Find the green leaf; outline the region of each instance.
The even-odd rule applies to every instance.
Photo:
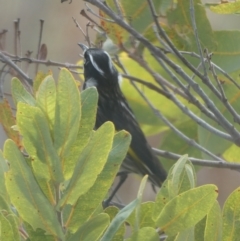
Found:
[[[18,78],[14,77],[12,80],[11,85],[11,90],[13,99],[16,106],[18,102],[22,102],[28,104],[32,106],[36,106],[36,101],[32,95],[25,89],[21,82]]]
[[[0,210],[4,210],[8,213],[12,213],[11,205],[9,196],[8,194],[7,197],[0,195]],[[9,199],[9,200],[5,200],[8,199]]]
[[[223,14],[239,14],[240,12],[240,2],[238,1],[234,2],[225,2],[219,3],[215,6],[210,6],[210,10],[214,12],[214,13]]]
[[[240,162],[239,155],[240,157],[240,148],[234,144],[230,146],[223,154],[223,158],[229,162],[233,162],[238,163]]]
[[[85,223],[80,228],[72,237],[67,240],[71,241],[95,241],[99,240],[100,237],[109,224],[109,217],[106,213],[102,213],[94,217]]]
[[[193,166],[189,160],[187,159],[187,155],[184,155],[173,165],[169,172],[166,180],[165,180],[156,197],[155,205],[153,211],[153,219],[156,220],[158,219],[161,212],[166,204],[177,195],[190,189],[196,186],[196,174],[194,170]]]
[[[195,227],[194,233],[195,237],[195,241],[200,241],[204,240],[204,236],[206,224],[206,216],[196,224]]]
[[[91,217],[99,205],[101,205],[103,200],[106,196],[116,176],[122,162],[125,157],[129,147],[131,141],[131,137],[129,133],[125,131],[121,131],[117,133],[114,136],[112,148],[108,156],[107,161],[103,169],[99,175],[98,175],[96,180],[93,186],[89,190],[89,191],[80,197],[75,205],[71,207],[70,215],[67,218],[65,225],[71,232],[75,232],[78,227]]]
[[[204,235],[204,241],[222,241],[222,220],[221,209],[219,204],[216,200],[214,204],[212,207],[207,216],[206,223],[206,225]]]
[[[63,238],[63,233],[53,208],[45,196],[36,182],[35,178],[32,173],[31,169],[20,152],[15,144],[12,140],[6,140],[4,147],[4,155],[10,164],[11,168],[5,175],[5,179],[7,190],[11,200],[11,202],[17,210],[21,218],[30,224],[34,229],[39,228],[45,230],[47,234],[51,234],[58,237]]]
[[[19,218],[14,214],[10,213],[12,214],[4,215],[5,217],[9,222],[11,226],[12,231],[14,236],[14,241],[21,241],[21,239],[19,229],[18,222]],[[3,214],[5,213],[3,212],[2,212]]]
[[[100,174],[107,160],[107,158],[112,146],[114,133],[114,125],[110,122],[106,122],[96,131],[86,147],[85,147],[75,168],[73,175],[69,184],[59,204],[61,207],[66,204],[74,205],[80,196],[84,194],[92,187],[96,180],[98,175]]]
[[[134,210],[137,206],[140,200],[136,199],[130,203],[121,210],[119,212],[112,221],[101,239],[99,240],[102,241],[108,241],[112,239],[115,235],[120,227],[126,220]]]
[[[174,240],[175,241],[194,241],[194,228],[192,227],[189,228],[177,234]]]
[[[151,227],[144,227],[142,228],[136,232],[132,233],[134,234],[129,238],[125,240],[127,241],[144,241],[142,240],[147,241],[159,241],[159,237],[155,229]]]
[[[174,197],[179,193],[179,186],[181,175],[185,169],[185,165],[188,160],[188,155],[183,155],[176,163],[171,171],[171,181],[169,187],[169,191],[171,192],[171,196]]]
[[[154,202],[149,202],[151,201],[147,202],[141,203],[140,208],[139,228],[147,227],[151,227],[155,228],[155,222],[152,217],[153,209],[155,205]],[[135,213],[132,213],[127,220],[127,224],[128,222],[132,228],[134,228],[135,222]]]
[[[49,180],[54,180],[59,182],[63,181],[63,177],[61,169],[60,162],[52,141],[50,132],[46,118],[42,111],[38,107],[34,107],[27,105],[23,103],[18,103],[17,120],[17,124],[21,134],[22,134],[24,146],[31,158],[31,163],[36,174],[36,176],[43,178],[48,181]]]
[[[8,170],[9,169],[7,163],[4,158],[3,155],[2,151],[0,149],[0,196],[4,197],[4,198],[8,203],[9,199],[6,188],[5,183],[4,172],[5,174]]]
[[[125,228],[125,224],[123,223],[115,234],[111,241],[122,241],[124,237],[126,230]],[[120,210],[116,207],[114,206],[110,206],[108,207],[103,211],[108,214],[110,218],[110,222],[112,221],[119,211]]]
[[[99,240],[102,241],[107,241],[112,240],[112,239],[115,235],[122,224],[124,223],[134,210],[135,209],[140,206],[141,201],[143,192],[144,189],[147,181],[148,175],[144,176],[142,180],[139,188],[138,193],[137,199],[136,199],[130,203],[122,209],[120,211],[114,218],[111,222],[108,228],[101,239]],[[138,219],[137,222],[139,221]]]
[[[0,212],[0,240],[9,241],[15,241],[20,239],[15,239],[13,231],[11,224],[7,218],[3,215],[3,212]]]
[[[240,188],[238,188],[232,192],[229,196],[225,202],[223,209],[223,226],[222,241],[227,241],[232,240],[230,241],[235,241],[239,240],[240,226],[240,201],[239,203],[240,197]]]
[[[206,185],[192,189],[180,194],[168,202],[160,214],[156,222],[159,227],[167,234],[173,235],[186,229],[194,225],[204,217],[209,211],[212,207],[216,199],[218,193],[217,186],[208,184],[210,185]]]
[[[52,75],[52,73],[50,70],[46,73],[42,73],[44,72],[39,71],[36,75],[33,82],[33,90],[35,95],[36,95],[36,91],[37,93],[39,87],[44,79],[50,75]]]
[[[57,89],[56,108],[55,112],[54,135],[54,146],[62,162],[62,166],[64,165],[63,161],[65,156],[69,154],[71,146],[75,141],[77,137],[81,115],[80,94],[78,88],[74,79],[71,73],[66,69],[61,69],[58,82]]]
[[[24,222],[24,226],[26,230],[28,235],[29,235],[29,239],[26,241],[42,241],[44,237],[44,241],[56,241],[56,237],[50,235],[46,235],[44,230],[37,228],[39,229],[34,230],[28,223]]]
[[[21,139],[19,133],[15,130],[12,127],[16,125],[16,120],[10,105],[7,99],[5,98],[1,101],[0,102],[0,123],[6,134],[8,138],[9,138],[15,141],[15,143],[19,146],[21,146]]]
[[[72,146],[71,147],[70,152],[63,160],[63,169],[65,178],[68,179],[70,178],[74,170],[80,154],[87,144],[90,138],[92,130],[93,130],[95,124],[97,108],[98,95],[97,91],[95,87],[91,87],[93,88],[88,88],[81,93],[81,118],[78,132],[76,140]]]
[[[55,115],[56,95],[56,87],[55,82],[52,76],[50,75],[44,79],[40,85],[36,94],[37,106],[41,108],[41,109],[45,115],[49,124],[49,126],[52,134],[53,128]]]

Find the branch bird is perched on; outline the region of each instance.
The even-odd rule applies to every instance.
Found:
[[[136,173],[142,175],[148,175],[150,180],[153,185],[160,186],[167,176],[166,172],[156,156],[154,154],[137,122],[133,113],[121,91],[118,81],[118,71],[114,66],[108,53],[100,49],[94,48],[90,48],[80,43],[79,46],[83,49],[84,61],[84,75],[85,81],[83,86],[83,90],[94,85],[97,89],[99,96],[97,114],[95,128],[99,128],[105,121],[111,121],[115,124],[115,129],[119,131],[124,129],[130,133],[132,137],[132,139],[129,150],[120,170],[120,180],[118,185],[109,198],[110,201],[118,189],[126,179],[128,173]]]

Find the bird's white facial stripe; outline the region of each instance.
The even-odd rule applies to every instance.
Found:
[[[90,54],[88,55],[93,66],[103,77],[105,75],[105,71],[107,70],[102,70],[95,60],[94,59],[92,55]],[[115,71],[114,67],[112,63],[111,58],[107,52],[105,51],[102,52],[107,56],[108,64],[108,66],[110,73],[114,73]]]
[[[92,56],[93,55],[89,55],[91,62],[95,69],[102,75],[104,75],[104,71],[100,69],[96,62],[94,60]]]
[[[108,62],[109,70],[113,73],[114,72],[114,68],[112,63],[111,58],[107,52],[105,50],[104,52],[108,57]]]

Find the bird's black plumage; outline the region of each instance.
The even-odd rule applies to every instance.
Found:
[[[99,95],[97,115],[96,124],[96,128],[100,127],[105,121],[113,121],[116,130],[126,130],[132,135],[132,139],[129,151],[122,165],[123,170],[127,172],[132,172],[144,175],[148,174],[151,182],[159,187],[166,177],[166,173],[158,159],[154,154],[136,120],[133,113],[120,89],[118,81],[118,71],[114,66],[109,55],[104,50],[93,48],[85,49],[84,54],[84,74],[85,80],[83,89],[93,86],[97,88]]]

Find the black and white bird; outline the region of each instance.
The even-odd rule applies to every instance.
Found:
[[[149,179],[153,185],[160,187],[163,182],[166,178],[167,174],[157,157],[153,152],[144,135],[129,105],[120,88],[118,79],[119,75],[117,70],[113,64],[109,55],[106,51],[96,48],[90,48],[80,43],[79,44],[83,51],[84,61],[84,75],[85,81],[83,87],[85,89],[93,86],[96,87],[99,95],[96,123],[95,128],[99,128],[104,122],[109,121],[113,122],[117,131],[124,130],[128,131],[131,135],[132,139],[129,150],[120,170],[120,181],[118,185],[115,189],[110,198],[115,194],[117,190],[125,180],[128,173],[136,173],[142,175],[148,175]]]

